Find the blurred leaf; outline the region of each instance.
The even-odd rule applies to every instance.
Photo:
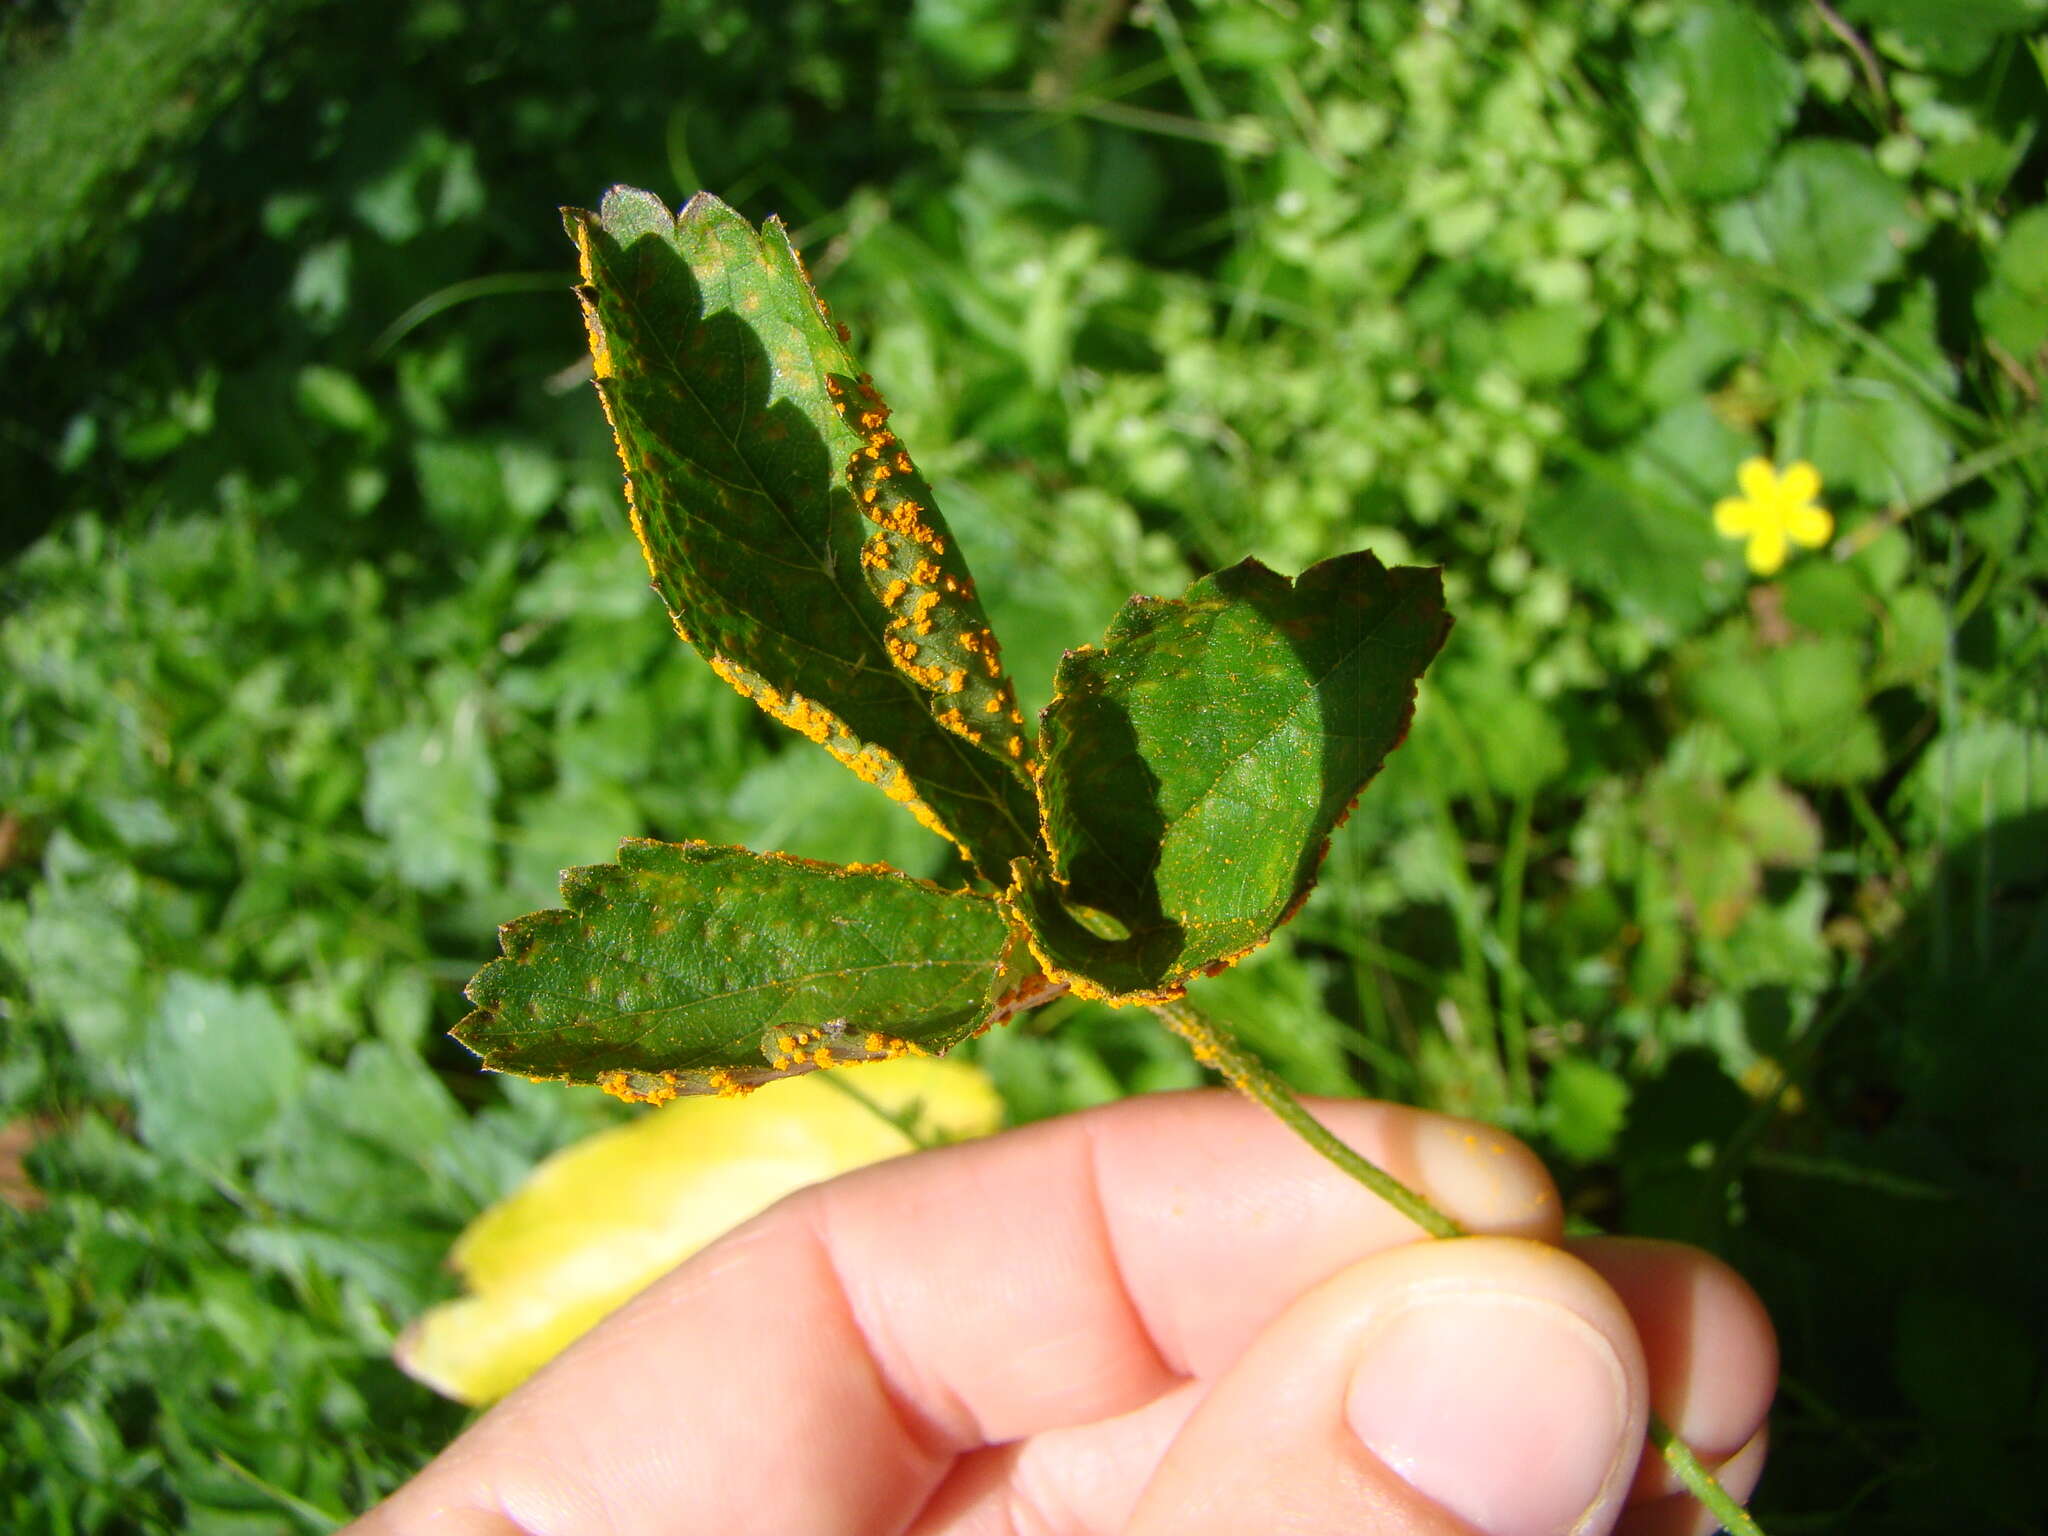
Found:
[[[1738,827],[1764,864],[1789,868],[1811,868],[1819,859],[1823,846],[1823,828],[1809,801],[1767,774],[1750,779],[1734,796],[1730,808]]]
[[[1465,626],[1455,631],[1435,674],[1431,691],[1420,701],[1410,752],[1427,759],[1430,782],[1438,792],[1480,795],[1492,792],[1514,800],[1529,797],[1562,776],[1571,764],[1569,746],[1553,705],[1534,696],[1525,680],[1508,672],[1498,648],[1480,649],[1478,627]],[[1405,763],[1404,775],[1421,769],[1421,762]]]
[[[1932,67],[1954,73],[1968,72],[1983,62],[1999,38],[2037,26],[2048,16],[2048,5],[2041,0],[1842,0],[1842,14],[1858,22],[1894,34]]]
[[[2016,360],[2029,361],[2048,339],[2048,207],[2033,207],[2019,214],[2006,228],[1994,252],[1991,280],[1978,290],[1975,300],[1976,317],[1990,338],[2002,345]]]
[[[689,1093],[725,1093],[835,1063],[944,1050],[991,1021],[1008,975],[1009,933],[992,900],[886,872],[842,868],[740,849],[628,840],[617,863],[567,871],[561,890],[568,909],[533,913],[502,928],[504,957],[486,966],[469,985],[473,1011],[455,1033],[494,1070],[600,1085],[622,1097],[654,1101]]]
[[[1674,509],[1681,506],[1707,507],[1735,487],[1738,464],[1759,450],[1757,434],[1732,428],[1705,399],[1694,396],[1666,409],[1628,444],[1620,460],[1635,484],[1656,494]]]
[[[1978,842],[1977,852],[1996,879],[2022,881],[2040,878],[2048,867],[2048,734],[2002,718],[1963,722],[1937,736],[1914,765],[1903,786],[1906,806],[1917,835],[1950,850]]]
[[[239,1159],[256,1151],[256,1144],[299,1091],[308,1068],[284,1020],[266,995],[186,973],[169,976],[157,1011],[148,1024],[133,1081],[139,1129],[144,1139],[157,1150],[212,1172],[231,1172]]]
[[[1804,559],[1792,565],[1779,580],[1785,618],[1797,628],[1819,634],[1838,634],[1857,638],[1868,631],[1879,614],[1879,605],[1856,571],[1841,562]]]
[[[1631,73],[1631,85],[1656,148],[1682,189],[1711,200],[1746,191],[1760,180],[1781,135],[1793,121],[1805,83],[1797,66],[1781,52],[1763,20],[1749,8],[1724,0],[1711,0],[1682,9],[1677,25],[1652,43]]]
[[[771,219],[760,234],[717,199],[701,193],[675,217],[651,194],[614,187],[598,215],[572,210],[565,217],[583,258],[583,299],[599,386],[627,468],[635,529],[676,627],[730,684],[963,846],[982,875],[1004,884],[1009,863],[1034,844],[1022,717],[960,549],[936,511],[931,490],[886,425],[889,412],[835,332],[782,225]]]
[[[439,725],[408,724],[375,739],[367,745],[363,806],[365,820],[388,841],[390,859],[401,879],[421,890],[441,890],[455,885],[475,892],[490,886],[494,873],[492,808],[499,781],[483,729],[480,697],[455,697],[452,685],[434,690],[451,706]]]
[[[142,944],[129,930],[129,915],[94,896],[46,887],[33,892],[21,936],[22,967],[37,1003],[63,1022],[76,1048],[88,1060],[113,1064],[128,1058],[143,1035],[151,982],[144,972]]]
[[[1753,763],[1803,783],[1850,783],[1874,778],[1885,766],[1884,750],[1874,722],[1864,713],[1859,647],[1837,637],[1802,641],[1754,654],[1744,649],[1739,632],[1732,631],[1694,654],[1681,676],[1687,698],[1706,716],[1721,724]]]
[[[1530,543],[1542,556],[1640,622],[1651,641],[1666,642],[1695,629],[1730,600],[1740,562],[1715,535],[1705,503],[1696,513],[1634,488],[1609,471],[1571,475],[1532,511],[1528,532]]]
[[[1585,1057],[1576,1054],[1562,1056],[1548,1065],[1541,1120],[1544,1135],[1566,1156],[1584,1163],[1611,1155],[1626,1120],[1632,1091],[1626,1080]]]
[[[296,380],[298,407],[309,417],[337,430],[363,436],[373,435],[380,428],[381,420],[378,406],[369,393],[353,376],[336,368],[315,365],[301,369]]]
[[[917,41],[963,78],[972,81],[983,81],[1010,68],[1019,56],[1027,14],[1014,0],[915,0],[910,29]]]
[[[1728,934],[1702,934],[1699,947],[1701,965],[1723,995],[1730,998],[1762,989],[1807,996],[1826,986],[1833,977],[1836,958],[1823,933],[1829,894],[1818,878],[1806,878],[1783,900],[1756,902],[1749,906]]]
[[[1845,377],[1811,403],[1809,456],[1822,475],[1824,487],[1846,487],[1869,504],[1886,505],[1907,503],[1936,486],[1955,455],[1951,436],[1911,395],[1888,381]]]
[[[465,1230],[448,1257],[469,1294],[434,1308],[410,1326],[393,1352],[404,1370],[441,1392],[473,1405],[500,1398],[629,1297],[718,1237],[796,1189],[913,1149],[915,1143],[884,1116],[908,1116],[923,1137],[952,1140],[989,1134],[1000,1124],[1001,1104],[984,1074],[966,1063],[907,1059],[846,1069],[845,1077],[792,1079],[740,1100],[693,1099],[674,1103],[557,1152]]]
[[[1802,139],[1786,149],[1760,191],[1722,210],[1715,223],[1726,251],[1770,268],[1797,292],[1815,295],[1853,315],[1869,307],[1876,284],[1898,274],[1905,254],[1923,238],[1926,225],[1898,184],[1875,165],[1868,150],[1843,140]]]
[[[1251,559],[1195,582],[1181,599],[1132,598],[1101,643],[1066,654],[1042,722],[1046,753],[1040,788],[1050,867],[1022,866],[1012,900],[1033,931],[1034,950],[1057,980],[1072,978],[1083,995],[1173,994],[1202,969],[1228,964],[1267,938],[1307,898],[1333,829],[1409,727],[1417,680],[1448,634],[1439,571],[1409,567],[1392,571],[1362,552],[1315,565],[1292,582]]]

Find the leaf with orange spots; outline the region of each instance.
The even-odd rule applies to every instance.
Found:
[[[652,1101],[693,1093],[739,1093],[766,1081],[841,1063],[939,1052],[1013,1011],[1028,958],[992,897],[945,889],[886,869],[838,866],[699,843],[672,844],[634,839],[622,844],[619,863],[572,869],[562,877],[564,908],[529,914],[501,928],[502,957],[483,967],[467,989],[475,1008],[455,1033],[492,1068],[535,1078],[597,1084],[625,1099]]]
[[[1176,996],[1193,976],[1222,967],[1262,942],[1307,898],[1334,828],[1407,730],[1419,677],[1448,634],[1440,570],[1411,567],[1389,570],[1367,552],[1318,563],[1292,582],[1251,559],[1195,582],[1181,599],[1132,598],[1112,624],[1102,645],[1069,653],[1057,670],[1054,700],[1042,716],[1044,760],[1038,787],[1048,859],[1018,861],[1008,899],[1048,975],[1084,994],[1137,1002]]]
[[[889,411],[846,347],[779,220],[756,229],[719,200],[701,192],[676,216],[653,194],[615,186],[598,213],[565,209],[565,223],[582,256],[580,288],[599,391],[625,467],[634,528],[673,624],[726,681],[958,844],[981,876],[1003,884],[1009,862],[1035,846],[1028,771],[1032,747],[966,563],[917,467],[888,426]]]

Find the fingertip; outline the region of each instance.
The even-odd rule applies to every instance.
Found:
[[[1608,1529],[1632,1480],[1646,1416],[1646,1377],[1634,1331],[1618,1298],[1592,1271],[1554,1246],[1515,1238],[1477,1237],[1393,1248],[1348,1268],[1289,1308],[1214,1387],[1170,1448],[1141,1503],[1132,1531],[1244,1530],[1351,1531],[1372,1518],[1403,1532],[1539,1536]]]
[[[1561,1204],[1551,1173],[1528,1145],[1495,1127],[1480,1122],[1423,1110],[1386,1106],[1383,1138],[1389,1149],[1388,1170],[1423,1194],[1468,1232],[1555,1242],[1562,1234]]]
[[[1776,1389],[1779,1361],[1775,1330],[1760,1298],[1737,1271],[1717,1257],[1687,1245],[1653,1239],[1604,1237],[1570,1241],[1568,1248],[1600,1274],[1626,1306],[1641,1339],[1649,1373],[1651,1406],[1710,1468],[1756,1446]],[[1645,1458],[1633,1496],[1639,1502],[1663,1499],[1681,1488],[1676,1476],[1660,1458]]]

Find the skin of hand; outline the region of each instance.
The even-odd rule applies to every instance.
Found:
[[[785,1199],[648,1288],[481,1419],[347,1536],[610,1536],[686,1532],[791,1536],[1065,1536],[1083,1533],[1343,1533],[1347,1536],[1676,1536],[1715,1528],[1643,1442],[1652,1406],[1742,1500],[1760,1473],[1778,1356],[1762,1305],[1732,1270],[1696,1249],[1626,1238],[1562,1241],[1558,1194],[1540,1161],[1521,1143],[1480,1124],[1382,1103],[1324,1100],[1311,1106],[1326,1125],[1476,1234],[1436,1241],[1320,1160],[1266,1113],[1226,1092],[1148,1096],[868,1168]]]

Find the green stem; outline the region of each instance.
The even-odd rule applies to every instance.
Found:
[[[1168,1028],[1188,1043],[1197,1060],[1219,1072],[1235,1089],[1267,1108],[1331,1163],[1374,1192],[1433,1237],[1466,1236],[1465,1229],[1412,1190],[1340,1140],[1304,1109],[1289,1088],[1221,1028],[1182,1000],[1153,1004],[1153,1011]]]
[[[1522,1110],[1534,1109],[1534,1096],[1524,1004],[1524,975],[1520,957],[1523,906],[1534,794],[1525,792],[1514,801],[1500,876],[1499,940],[1505,955],[1500,970],[1500,1036],[1512,1092]]]
[[[369,356],[379,360],[414,329],[447,309],[482,298],[513,294],[566,292],[573,278],[569,272],[552,270],[489,274],[462,280],[436,290],[411,305],[385,328],[370,346]]]
[[[1239,1044],[1228,1031],[1180,999],[1151,1005],[1152,1011],[1171,1031],[1188,1043],[1197,1060],[1217,1071],[1236,1090],[1267,1108],[1324,1158],[1382,1198],[1434,1238],[1468,1236],[1461,1225],[1334,1135],[1305,1109],[1288,1086]],[[1699,1461],[1688,1445],[1652,1412],[1647,1436],[1684,1487],[1735,1536],[1763,1536],[1763,1531]]]

